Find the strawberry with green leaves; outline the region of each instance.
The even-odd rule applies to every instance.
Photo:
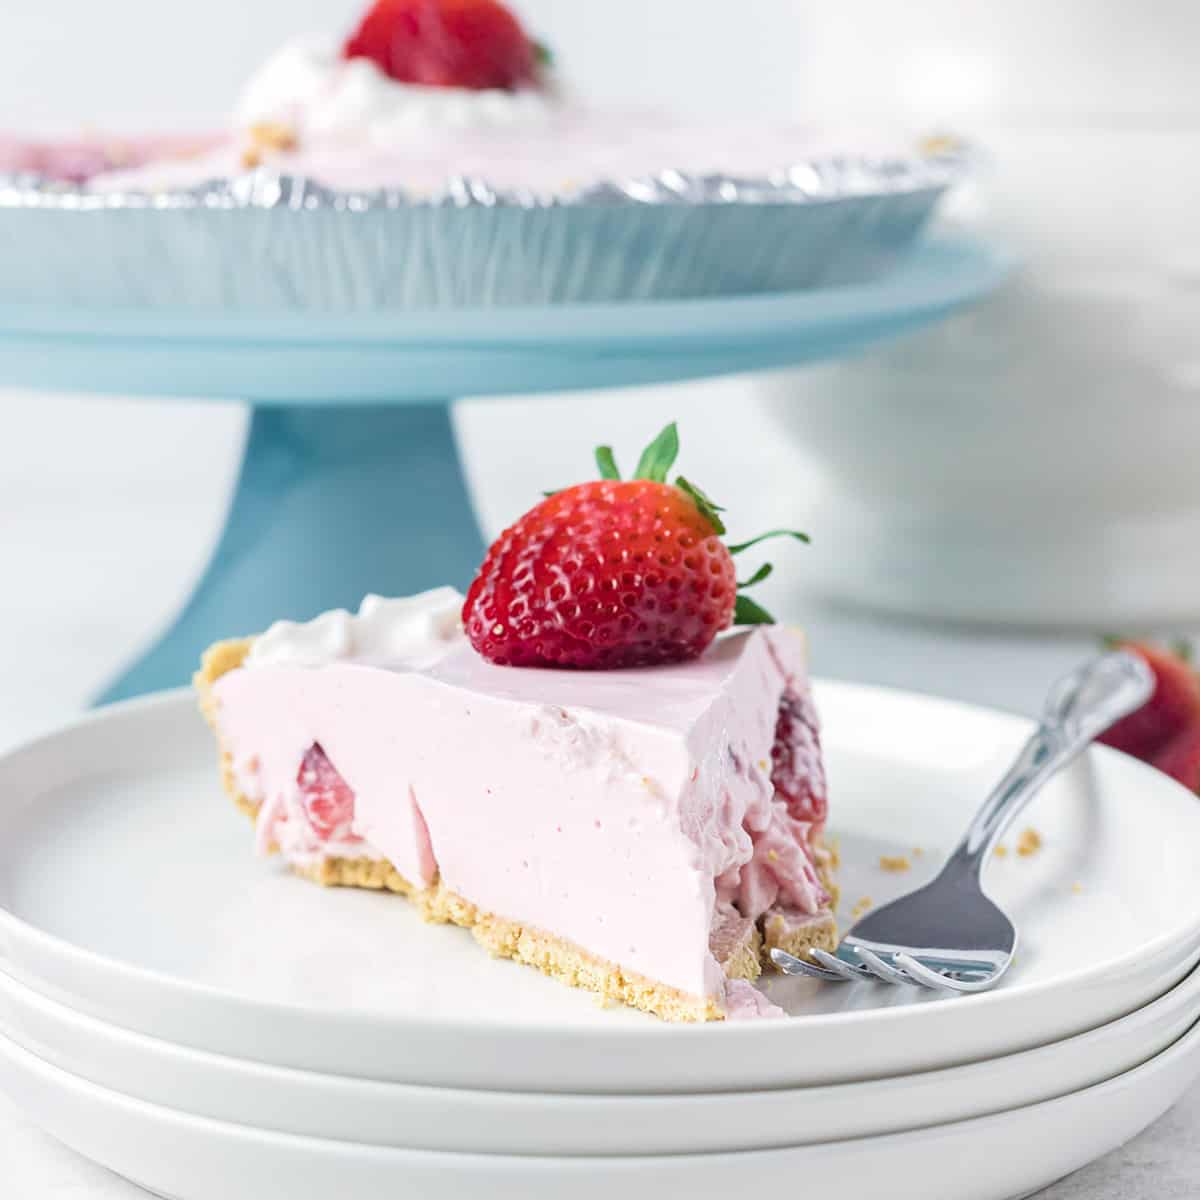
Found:
[[[805,534],[780,529],[738,545],[726,546],[720,507],[683,476],[667,481],[678,453],[678,430],[673,422],[645,450],[631,479],[622,480],[610,447],[595,451],[600,478],[552,493],[501,534],[489,550],[464,602],[463,623],[472,646],[488,661],[508,666],[608,669],[657,665],[696,658],[730,624],[770,623],[773,618],[741,591],[768,577],[772,566],[766,563],[741,584],[736,577],[733,557],[768,537],[782,536],[808,541]]]

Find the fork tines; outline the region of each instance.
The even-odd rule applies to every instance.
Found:
[[[772,961],[786,974],[812,977],[831,982],[856,982],[867,981],[924,986],[932,989],[962,992],[984,990],[994,983],[995,969],[983,963],[950,964],[946,960],[925,959],[903,952],[891,952],[891,963],[879,954],[863,946],[842,944],[837,955],[818,948],[811,952],[815,962],[799,958],[776,948],[771,950]],[[858,961],[849,960],[852,954]]]

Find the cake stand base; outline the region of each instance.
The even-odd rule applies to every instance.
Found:
[[[306,619],[329,608],[356,608],[365,593],[405,594],[448,583],[465,588],[482,557],[483,546],[458,457],[447,404],[386,407],[254,407],[241,470],[224,530],[208,568],[175,623],[97,699],[102,703],[181,684],[196,669],[199,654],[219,629],[229,636],[259,632],[279,618]]]

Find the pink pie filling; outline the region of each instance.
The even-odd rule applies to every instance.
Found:
[[[189,136],[185,135],[62,139],[39,141],[0,135],[0,173],[28,174],[68,183],[84,183],[107,172],[137,169],[148,163],[187,161],[211,151],[225,140],[219,136]]]
[[[736,911],[753,922],[765,913],[815,914],[830,901],[814,868],[814,845],[825,818],[825,790],[816,720],[808,695],[803,640],[787,629],[762,627],[724,637],[696,662],[648,670],[596,672],[521,670],[491,666],[461,642],[430,665],[349,659],[313,667],[265,662],[236,669],[217,681],[218,722],[243,792],[258,802],[259,846],[277,845],[288,860],[305,864],[329,855],[385,857],[413,884],[442,883],[481,908],[569,940],[592,954],[693,995],[723,996],[725,977],[710,947],[710,935]]]

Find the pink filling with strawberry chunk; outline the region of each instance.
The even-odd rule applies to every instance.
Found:
[[[744,827],[754,846],[750,860],[718,881],[718,896],[732,904],[743,917],[753,921],[774,908],[812,914],[830,901],[814,865],[813,848],[825,822],[828,806],[817,715],[809,696],[789,688],[780,699],[771,758],[770,782],[774,793],[746,811]],[[364,845],[354,832],[355,794],[318,743],[313,743],[303,756],[296,778],[299,800],[311,834],[318,847],[337,842],[342,847]]]
[[[313,742],[304,753],[290,785],[260,793],[256,817],[257,845],[260,853],[282,852],[289,862],[304,866],[332,857],[381,857],[355,829],[356,798],[353,790],[331,761],[319,743]],[[252,798],[259,789],[260,780],[255,760],[236,769],[242,791]]]
[[[304,809],[313,830],[322,841],[347,840],[354,837],[352,830],[355,800],[354,793],[327,757],[319,743],[314,743],[305,754],[297,775],[297,784]]]
[[[776,792],[786,803],[790,816],[796,820],[810,823],[818,833],[823,826],[828,812],[827,788],[821,753],[818,718],[810,696],[788,689],[781,697],[772,754],[771,780]]]
[[[812,915],[829,905],[830,898],[815,867],[815,853],[828,808],[825,776],[822,763],[818,719],[810,697],[789,685],[780,698],[771,757],[770,776],[746,809],[742,827],[752,843],[751,859],[717,877],[718,902],[731,903],[743,917],[755,922],[767,912],[780,911]],[[734,769],[748,775],[751,769],[734,754]]]

